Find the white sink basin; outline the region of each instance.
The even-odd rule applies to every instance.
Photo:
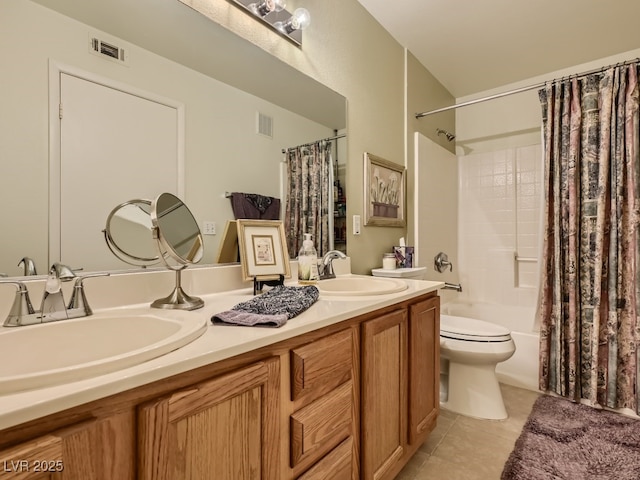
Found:
[[[148,313],[99,314],[87,317],[22,327],[0,327],[0,395],[17,391],[43,387],[96,376],[132,366],[165,354],[189,343],[203,334],[207,326],[207,319],[201,315],[169,314],[160,316]]]
[[[357,296],[386,294],[398,292],[402,291],[408,288],[407,284],[401,280],[389,278],[381,278],[361,276],[347,276],[345,277],[338,277],[334,279],[322,280],[318,282],[317,286],[321,294],[325,295],[344,296]]]

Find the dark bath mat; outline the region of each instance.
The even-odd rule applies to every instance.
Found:
[[[561,398],[546,395],[538,398],[526,423],[504,468],[501,479],[507,480],[640,480],[640,420],[609,411],[600,410]]]

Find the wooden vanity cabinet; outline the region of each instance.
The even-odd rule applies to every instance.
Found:
[[[291,412],[289,423],[290,435],[289,439],[291,478],[299,479],[358,480],[357,422],[359,365],[358,330],[356,325],[292,349],[290,354],[291,364]]]
[[[399,309],[375,319],[364,322],[362,328],[362,410],[361,420],[362,466],[363,479],[393,478],[388,475],[400,461],[404,455],[407,443],[407,310]]]
[[[439,297],[434,293],[413,303],[362,323],[362,413],[361,417],[362,479],[393,479],[428,436],[435,426],[439,409]]]
[[[411,305],[409,309],[409,341],[408,362],[409,366],[408,403],[408,413],[409,445],[421,444],[435,427],[439,409],[439,383],[440,361],[439,336],[440,326],[440,298],[436,296]]]
[[[119,427],[123,425],[122,420],[126,416],[114,415],[113,418],[101,421],[93,420],[82,422],[69,427],[63,428],[0,451],[0,480],[110,480],[117,478],[125,480],[134,478],[134,464],[129,453],[134,448],[127,440],[127,436],[119,438]]]
[[[234,480],[253,479],[280,480],[279,457],[279,377],[279,358],[271,358],[175,392],[165,397],[147,403],[138,407],[138,456],[140,480],[196,480],[225,479]]]
[[[266,480],[329,480],[390,479],[396,476],[435,426],[439,407],[439,297],[433,292],[271,345],[16,426],[0,432],[0,480],[236,480],[260,478]],[[34,462],[50,462],[36,470]]]

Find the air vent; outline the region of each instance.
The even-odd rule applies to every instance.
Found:
[[[123,65],[128,65],[128,54],[124,47],[118,45],[114,42],[101,39],[94,35],[90,35],[89,48],[90,53]]]
[[[266,137],[273,138],[273,118],[267,115],[257,112],[257,133]]]

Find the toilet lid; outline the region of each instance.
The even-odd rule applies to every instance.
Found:
[[[487,342],[494,342],[507,341],[511,339],[510,332],[507,328],[488,322],[472,318],[446,315],[441,315],[440,320],[440,336],[447,338],[470,341]]]

